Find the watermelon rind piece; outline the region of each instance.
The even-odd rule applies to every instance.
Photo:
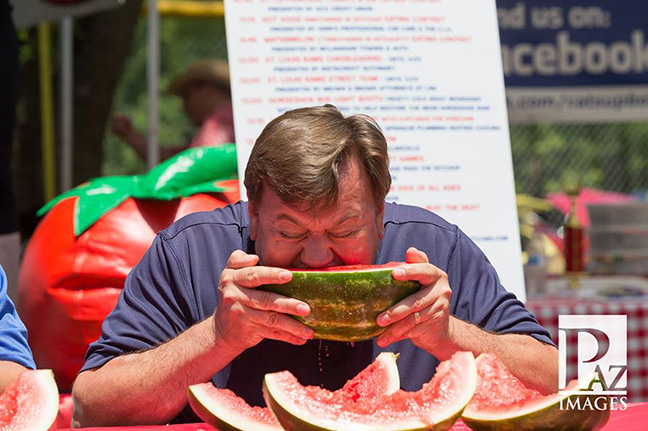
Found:
[[[282,431],[283,429],[279,424],[272,425],[248,417],[221,404],[209,394],[209,388],[211,383],[188,386],[188,397],[189,403],[193,410],[202,420],[211,425],[220,431]]]
[[[451,359],[461,363],[463,388],[459,388],[456,398],[442,410],[428,416],[419,413],[414,418],[386,423],[375,423],[340,421],[319,417],[299,407],[290,394],[283,391],[278,381],[282,373],[275,373],[267,374],[264,379],[264,399],[285,430],[290,431],[420,431],[428,430],[437,431],[445,431],[451,428],[469,402],[476,388],[477,382],[477,371],[473,355],[469,352],[459,352]]]
[[[382,364],[385,370],[385,374],[387,379],[387,385],[384,394],[386,395],[390,395],[394,393],[400,389],[400,377],[397,365],[397,360],[399,355],[392,352],[382,352],[376,357],[376,361]]]
[[[426,418],[427,427],[424,429],[435,431],[446,431],[450,429],[461,416],[464,410],[469,403],[473,396],[477,387],[478,376],[477,371],[476,361],[472,352],[456,352],[450,360],[456,359],[464,362],[463,369],[464,389],[451,405],[447,407],[444,411],[436,415]]]
[[[0,431],[47,431],[57,418],[59,405],[59,394],[52,370],[45,369],[41,370],[28,370],[21,373],[14,383],[8,386],[0,396]]]
[[[494,409],[477,409],[470,405],[463,411],[462,420],[467,426],[476,431],[532,431],[551,430],[574,431],[592,431],[600,429],[610,419],[609,398],[606,410],[584,410],[560,409],[561,401],[565,406],[568,399],[575,400],[580,397],[580,405],[584,405],[588,397],[593,406],[594,399],[602,395],[587,395],[587,389],[580,386],[578,380],[572,380],[564,390],[556,394],[549,395],[531,400],[520,406],[518,402],[505,413],[501,407]],[[595,379],[597,374],[593,373],[584,380],[590,382]]]
[[[224,391],[216,389],[211,383],[192,385],[188,388],[188,398],[191,407],[201,419],[215,427],[220,431],[278,431],[284,429],[278,424],[272,425],[249,417],[243,412],[232,409],[231,405],[226,405],[220,401],[222,398],[215,396],[214,391]],[[391,352],[380,353],[372,366],[378,366],[382,371],[386,384],[381,394],[388,395],[400,390],[400,378],[396,362],[398,355]]]
[[[356,396],[363,397],[370,396],[374,397],[377,396],[390,395],[396,392],[400,389],[400,376],[397,364],[398,354],[391,352],[382,352],[375,358],[374,362],[361,371],[357,376],[347,382],[342,389],[348,391],[347,385],[356,383],[358,379],[362,379],[366,377],[366,372],[370,373],[377,368],[382,371],[381,377],[385,383],[384,388],[374,387],[370,387],[371,393],[367,393],[366,389],[360,392],[356,389],[352,389]]]
[[[321,270],[292,270],[293,278],[288,283],[264,285],[258,289],[298,299],[307,303],[311,310],[308,316],[292,316],[314,330],[314,338],[345,342],[369,340],[384,332],[387,328],[378,326],[376,320],[378,315],[403,299],[419,290],[420,285],[417,281],[393,279],[392,270],[403,263],[394,263],[382,265],[364,265],[328,268]]]

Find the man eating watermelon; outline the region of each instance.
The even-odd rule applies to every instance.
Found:
[[[104,322],[100,339],[89,347],[85,364],[73,388],[75,407],[74,419],[76,426],[100,426],[199,421],[187,407],[187,386],[211,380],[218,388],[228,388],[252,405],[262,405],[261,380],[266,373],[288,370],[303,384],[338,389],[384,351],[398,352],[402,389],[415,391],[432,378],[438,363],[458,351],[495,353],[524,384],[545,393],[557,391],[558,354],[547,333],[517,299],[499,284],[497,273],[477,246],[458,228],[425,209],[384,202],[391,183],[386,140],[376,123],[366,115],[343,116],[335,107],[328,105],[289,111],[269,123],[257,139],[246,168],[245,179],[248,200],[213,211],[189,215],[158,234],[150,249],[129,275],[117,305]],[[323,268],[342,265],[383,264],[392,261],[406,261],[392,272],[395,279],[419,281],[422,289],[377,316],[377,324],[388,329],[375,339],[353,343],[313,340],[313,330],[289,316],[307,316],[311,310],[305,302],[256,289],[261,285],[286,283],[293,276],[286,268]]]

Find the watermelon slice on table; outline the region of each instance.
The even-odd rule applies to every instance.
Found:
[[[477,358],[477,364],[479,379],[477,389],[473,398],[463,413],[462,419],[470,428],[477,431],[500,430],[532,431],[549,430],[594,431],[602,427],[610,417],[609,401],[605,410],[589,409],[568,409],[568,399],[572,402],[578,399],[581,406],[586,404],[588,396],[580,387],[577,380],[571,381],[564,392],[545,396],[537,391],[528,388],[508,370],[504,364],[494,355],[482,354]]]
[[[0,431],[47,431],[57,418],[59,403],[59,394],[52,370],[29,370],[21,373],[14,383],[7,387],[0,397]]]
[[[225,389],[218,389],[210,383],[190,386],[188,391],[189,403],[199,417],[220,431],[277,431],[283,429],[268,408],[254,407],[249,406],[244,400],[236,396],[232,391]],[[343,388],[331,393],[336,398],[351,404],[379,398],[384,395],[391,394],[399,390],[400,382],[396,361],[397,355],[385,352],[379,355],[376,360],[351,380],[347,382]]]
[[[264,381],[264,399],[286,431],[328,430],[373,431],[377,430],[386,431],[424,430],[445,431],[452,426],[472,397],[477,385],[477,372],[474,358],[471,352],[458,352],[450,359],[441,363],[431,381],[423,386],[422,390],[415,392],[407,392],[400,390],[392,394],[358,398],[355,402],[337,392],[332,392],[316,387],[302,387],[293,375],[286,371],[266,375]]]
[[[227,389],[219,389],[209,382],[204,384],[189,386],[188,392],[189,402],[192,408],[200,418],[220,431],[278,431],[283,429],[277,422],[270,410],[264,407],[253,407],[249,405],[232,391]]]
[[[318,270],[307,270],[297,269],[291,270],[293,277],[288,283],[259,286],[260,290],[269,291],[304,301],[311,307],[309,316],[292,316],[314,330],[314,338],[338,341],[361,341],[373,338],[387,329],[377,325],[376,320],[378,315],[401,300],[419,290],[420,286],[419,282],[397,280],[392,277],[392,270],[405,263],[399,262],[392,262],[382,265],[360,265],[331,267]]]

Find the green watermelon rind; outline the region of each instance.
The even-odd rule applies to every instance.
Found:
[[[344,342],[369,340],[381,334],[386,328],[377,325],[376,318],[381,313],[405,298],[419,290],[420,284],[415,281],[395,280],[391,273],[395,266],[391,266],[352,271],[292,271],[293,277],[290,282],[283,284],[262,285],[259,289],[298,299],[307,303],[312,310],[308,317],[292,316],[314,330],[314,338]]]
[[[274,425],[268,424],[249,418],[238,412],[234,412],[219,403],[218,399],[211,396],[208,390],[209,384],[199,384],[189,386],[187,393],[190,406],[200,418],[220,431],[280,431],[284,429],[278,424]],[[396,362],[398,355],[391,352],[382,352],[375,360],[383,365],[384,375],[387,384],[385,388],[385,394],[390,394],[396,392],[400,387],[400,378]]]
[[[263,386],[263,395],[267,405],[286,431],[337,431],[342,430],[351,431],[446,431],[450,429],[461,415],[476,390],[477,382],[477,370],[474,358],[471,352],[461,352],[469,358],[469,364],[465,367],[463,376],[466,382],[466,389],[460,398],[455,400],[453,404],[434,418],[427,418],[429,421],[414,420],[403,422],[395,422],[388,424],[371,424],[347,423],[341,424],[335,421],[318,418],[304,412],[290,411],[289,407],[291,400],[281,400],[281,390],[275,381],[276,377],[279,373],[266,374]]]
[[[244,415],[238,414],[222,407],[219,403],[211,398],[207,392],[203,389],[203,385],[195,385],[189,386],[187,393],[190,406],[200,418],[220,431],[283,431],[282,427],[278,425],[269,425],[256,420],[246,418]]]
[[[513,413],[477,411],[467,408],[462,415],[463,422],[474,431],[531,431],[548,430],[571,431],[592,431],[597,430],[607,423],[610,416],[610,410],[560,410],[560,404],[563,400],[581,398],[581,406],[586,398],[594,398],[601,395],[587,395],[587,390],[579,388],[578,381],[572,381],[564,392],[543,398],[540,404],[517,410]]]

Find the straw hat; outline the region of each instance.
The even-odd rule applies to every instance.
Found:
[[[172,94],[178,96],[182,96],[185,88],[188,84],[199,81],[203,81],[212,82],[221,87],[230,88],[230,80],[228,63],[224,60],[206,59],[202,59],[194,62],[183,72],[173,78],[169,86],[168,91]]]

